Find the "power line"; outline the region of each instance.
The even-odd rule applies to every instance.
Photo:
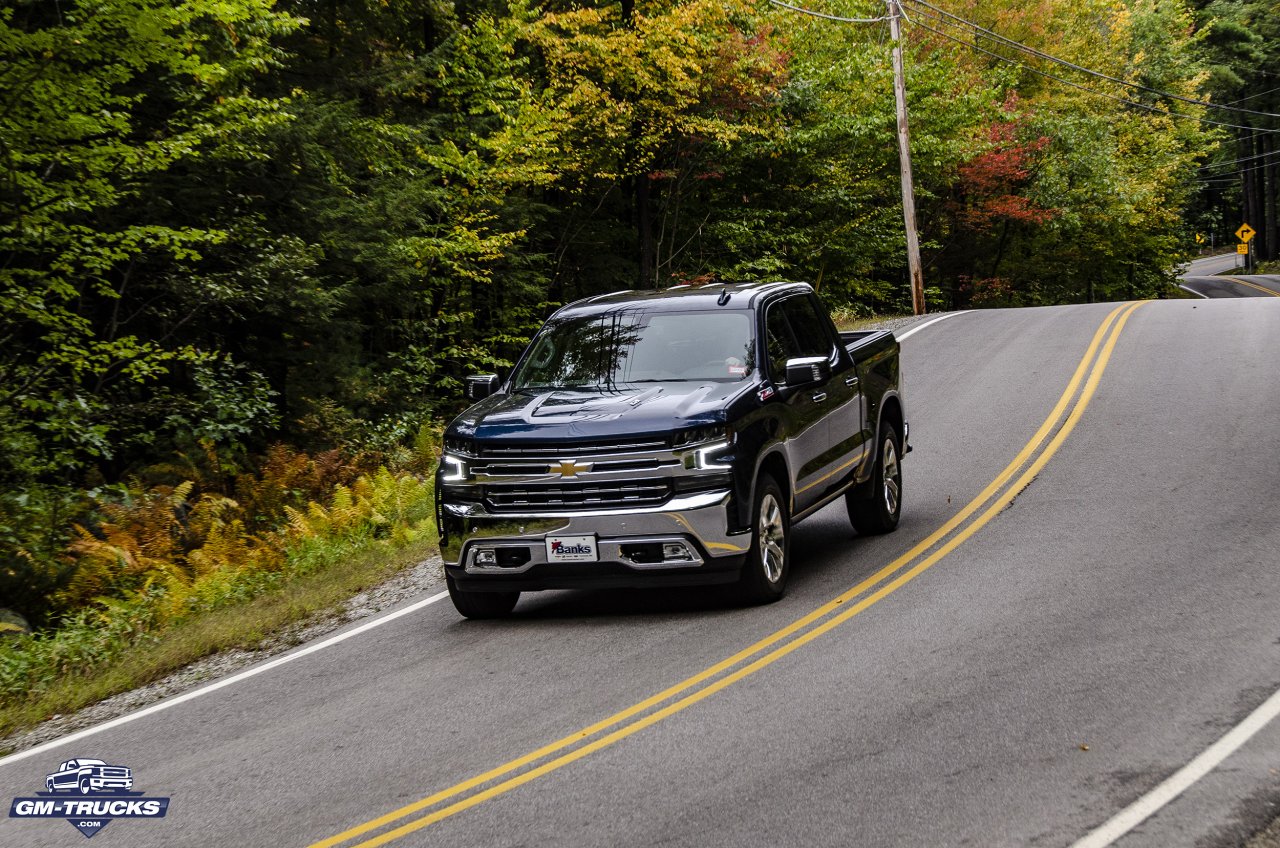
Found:
[[[1217,181],[1221,181],[1234,183],[1238,177],[1242,177],[1248,174],[1253,173],[1261,174],[1267,166],[1264,164],[1259,164],[1233,172],[1218,174],[1212,174],[1200,176],[1195,179],[1202,183],[1209,183]]]
[[[916,25],[970,49],[975,50],[1033,73],[1056,81],[1085,92],[1109,99],[1163,116],[1193,120],[1206,124],[1228,128],[1264,133],[1280,132],[1280,130],[1260,128],[1227,123],[1158,108],[1133,100],[1093,89],[1062,77],[1054,75],[987,49],[946,32],[934,28],[917,19]],[[935,16],[921,12],[921,16],[926,17],[946,25],[954,25]],[[1202,106],[1208,105],[1192,101]]]
[[[1233,101],[1229,101],[1226,105],[1231,105],[1253,99],[1276,92],[1280,92],[1280,87],[1277,87],[1254,94],[1249,95]]]
[[[1232,161],[1206,164],[1197,169],[1202,171],[1217,168],[1228,167],[1259,159],[1280,155],[1280,150],[1275,150],[1244,157],[1238,158]]]
[[[774,5],[814,17],[846,23],[869,24],[887,21],[888,17],[869,18],[865,19],[841,17],[824,13],[778,0],[768,0]]]
[[[1118,84],[1170,99],[1194,105],[1238,113],[1273,118],[1280,118],[1280,114],[1238,108],[1226,105],[1202,101],[1167,92],[1137,83],[1131,82],[1076,64],[1023,44],[940,8],[924,0],[909,0],[911,2],[932,10],[1018,50],[1072,69],[1087,74]]]

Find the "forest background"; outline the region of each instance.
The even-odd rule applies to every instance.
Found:
[[[0,606],[20,612],[38,631],[0,643],[0,705],[36,694],[198,614],[232,606],[351,560],[354,551],[421,544],[433,534],[430,477],[440,423],[459,408],[461,375],[506,367],[555,305],[609,290],[717,281],[810,280],[836,313],[849,317],[909,311],[887,24],[844,24],[749,0],[624,0],[619,4],[548,0],[7,0],[0,9]],[[1248,212],[1264,259],[1280,248],[1275,202],[1280,74],[1280,4],[1272,0],[942,0],[905,2],[907,86],[929,309],[1033,305],[1162,296],[1199,236],[1222,245]],[[818,5],[825,14],[879,19],[886,8],[873,0]],[[1089,74],[1014,47],[991,33],[1101,74]]]

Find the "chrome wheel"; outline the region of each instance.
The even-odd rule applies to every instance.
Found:
[[[897,527],[903,501],[903,477],[901,465],[900,439],[893,423],[883,421],[881,440],[871,478],[846,493],[846,507],[852,526],[861,535],[874,535],[891,532]]]
[[[758,541],[760,557],[765,576],[770,583],[776,583],[783,577],[785,552],[785,535],[786,531],[781,506],[772,492],[767,492],[760,503],[758,526]]]
[[[898,511],[901,489],[901,471],[894,441],[890,438],[886,438],[883,449],[883,472],[884,490],[883,494],[886,509],[890,515],[896,515]]]

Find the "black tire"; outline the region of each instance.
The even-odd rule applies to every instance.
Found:
[[[846,504],[850,522],[860,535],[877,535],[892,532],[898,526],[902,505],[901,439],[892,422],[883,421],[872,479],[846,493]]]
[[[88,778],[81,778],[79,782],[79,790],[82,795],[87,795],[91,793],[92,789],[90,782]]]
[[[510,616],[521,594],[517,591],[503,592],[469,592],[458,589],[452,576],[446,574],[446,583],[450,598],[459,613],[470,619],[495,619]]]
[[[789,534],[790,524],[788,502],[776,481],[770,475],[764,474],[757,483],[753,511],[752,543],[738,585],[740,596],[744,602],[752,604],[770,603],[779,599],[785,594],[789,571]]]

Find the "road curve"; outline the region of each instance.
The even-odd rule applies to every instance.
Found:
[[[1205,298],[1267,297],[1272,296],[1280,297],[1280,275],[1248,275],[1227,273],[1240,270],[1235,253],[1206,257],[1191,261],[1181,277],[1181,288]]]
[[[550,593],[525,597],[509,622],[469,622],[437,603],[261,675],[39,756],[0,762],[0,788],[12,795],[33,795],[60,760],[84,755],[130,765],[140,790],[173,798],[164,821],[116,821],[94,841],[101,846],[304,846],[327,840],[394,811],[417,808],[337,844],[442,845],[1071,845],[1205,750],[1280,687],[1280,530],[1271,505],[1280,480],[1280,385],[1275,378],[1273,340],[1280,336],[1280,297],[1152,302],[1122,313],[1112,304],[971,312],[928,327],[903,343],[913,452],[905,461],[906,514],[895,535],[858,539],[837,505],[795,528],[792,592],[768,608],[737,609],[717,591]],[[1272,721],[1216,769],[1115,844],[1125,846],[1232,845],[1280,804],[1280,727]],[[78,839],[65,822],[0,820],[0,845],[55,846]],[[925,554],[883,575],[971,504],[1020,455],[1025,491],[1001,488]],[[580,738],[574,734],[621,712],[618,722]],[[645,700],[691,678],[697,682],[652,704]],[[776,640],[734,664],[723,661],[772,637]],[[437,803],[417,803],[462,784],[464,788]]]

